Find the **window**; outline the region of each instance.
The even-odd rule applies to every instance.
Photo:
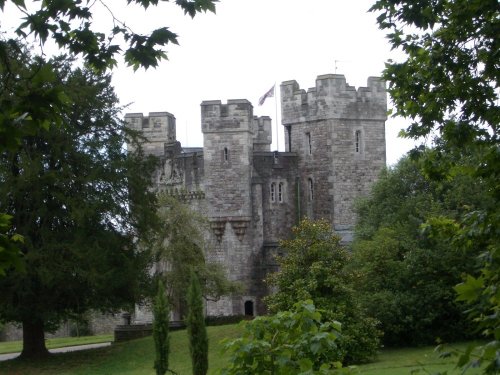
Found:
[[[270,190],[270,194],[271,202],[275,202],[275,193],[276,195],[275,188],[275,183],[271,183]]]
[[[279,202],[283,202],[283,183],[279,183],[278,186],[278,200]]]
[[[360,152],[361,148],[361,131],[359,130],[358,129],[355,133],[355,152],[358,153]]]
[[[306,145],[308,154],[311,155],[312,153],[312,146],[311,139],[311,135],[308,131],[308,133],[306,133]]]
[[[226,161],[227,163],[228,159],[228,150],[226,146],[224,149],[224,151],[223,155],[224,161]]]
[[[314,197],[314,190],[313,181],[310,177],[308,180],[309,196],[309,201],[313,201]]]

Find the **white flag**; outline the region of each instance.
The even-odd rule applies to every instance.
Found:
[[[265,100],[269,97],[274,97],[274,93],[275,85],[273,85],[259,100],[259,106],[264,104]]]

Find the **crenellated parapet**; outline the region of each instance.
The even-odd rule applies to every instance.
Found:
[[[288,125],[300,122],[330,119],[358,119],[387,120],[387,99],[385,83],[380,77],[369,77],[367,87],[356,88],[347,84],[344,76],[335,74],[319,75],[316,80],[316,87],[311,88],[306,91],[300,88],[299,84],[294,80],[286,81],[281,84],[281,99],[282,121],[283,125]]]
[[[164,153],[165,145],[176,143],[176,120],[174,116],[168,112],[150,112],[148,116],[145,116],[141,113],[129,113],[125,115],[125,122],[129,128],[139,131],[148,140],[144,145],[144,151],[149,154],[153,154],[157,156],[162,156]]]
[[[267,116],[263,116],[259,117],[254,115],[253,122],[253,147],[254,151],[270,151],[270,147],[272,142],[271,118]]]
[[[202,133],[222,132],[237,132],[241,131],[252,132],[253,128],[253,106],[247,99],[238,99],[234,100],[228,100],[226,105],[219,100],[209,101],[203,101],[201,105]]]

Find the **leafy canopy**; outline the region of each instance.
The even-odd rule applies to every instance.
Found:
[[[270,275],[266,281],[270,287],[276,289],[275,293],[268,296],[265,301],[269,309],[273,313],[290,310],[297,301],[312,300],[317,307],[324,310],[325,318],[340,321],[343,325],[343,335],[339,342],[339,346],[343,354],[341,359],[349,363],[366,361],[375,355],[378,346],[380,333],[376,327],[376,322],[364,314],[355,296],[353,285],[356,273],[346,267],[348,263],[350,256],[346,249],[340,244],[340,239],[333,231],[329,222],[324,220],[314,221],[303,219],[298,226],[292,229],[295,238],[280,241],[280,246],[283,251],[283,256],[277,258],[279,271]]]
[[[54,59],[46,63],[37,57],[32,57],[23,49],[14,49],[10,57],[15,61],[23,59],[26,63],[12,66],[18,79],[16,87],[29,93],[32,81],[24,77],[36,77],[41,66],[50,65],[53,75],[41,92],[60,91],[69,97],[68,111],[61,114],[61,125],[33,129],[33,134],[23,136],[18,146],[2,152],[0,158],[0,211],[12,215],[12,230],[25,238],[19,246],[24,255],[25,273],[19,274],[9,267],[4,278],[0,279],[0,320],[22,322],[28,335],[38,331],[36,345],[43,345],[43,329],[54,329],[61,320],[77,316],[90,309],[110,311],[131,306],[145,293],[150,257],[148,250],[138,251],[136,237],[148,238],[155,222],[156,198],[149,191],[154,160],[143,158],[135,134],[127,129],[120,117],[121,108],[117,106],[118,100],[111,87],[109,75],[97,75],[88,69],[72,69],[71,62],[64,57]],[[0,95],[0,100],[10,100],[15,105],[24,99],[4,91]],[[123,148],[126,142],[136,144],[137,153],[128,152]],[[9,72],[0,76],[3,82],[10,79]]]
[[[483,349],[485,354],[480,359],[486,362],[485,373],[497,373],[500,369],[500,299],[497,292],[500,287],[500,188],[499,180],[500,150],[499,139],[500,109],[499,91],[500,83],[500,9],[496,0],[377,0],[371,10],[378,13],[378,22],[381,28],[388,31],[388,37],[393,47],[403,49],[407,58],[402,62],[388,62],[384,75],[389,84],[389,90],[396,108],[396,114],[411,119],[411,124],[403,134],[413,138],[435,136],[435,150],[423,156],[426,172],[432,179],[445,180],[459,170],[470,175],[487,186],[487,194],[494,203],[487,207],[463,214],[458,220],[429,220],[429,228],[447,238],[449,244],[457,248],[476,249],[482,266],[481,270],[470,275],[456,290],[461,300],[469,304],[471,315],[476,321],[480,330],[491,340]],[[464,166],[456,163],[464,152],[475,155],[475,163]],[[453,155],[449,159],[442,155]]]
[[[160,225],[154,241],[155,256],[158,261],[157,273],[164,281],[169,295],[173,305],[183,313],[186,301],[185,291],[190,287],[190,271],[195,270],[200,280],[203,296],[207,299],[218,300],[220,296],[234,293],[240,290],[240,285],[228,280],[225,270],[221,264],[207,261],[205,257],[207,246],[204,240],[204,231],[207,227],[207,222],[205,218],[191,209],[188,205],[165,193],[159,193],[158,198],[159,207],[158,214]]]
[[[10,0],[25,15],[24,20],[17,28],[17,35],[22,38],[32,37],[42,45],[50,38],[72,57],[81,57],[86,65],[96,72],[103,72],[116,66],[118,55],[123,55],[126,63],[134,69],[156,67],[161,60],[168,58],[163,48],[168,44],[178,44],[177,35],[167,27],[161,27],[144,35],[136,33],[126,26],[125,22],[115,18],[110,7],[103,1],[77,0],[43,0],[30,5],[40,4],[37,11],[28,10],[25,0]],[[14,72],[19,72],[19,66],[30,65],[19,52],[16,59],[11,58],[13,50],[18,48],[19,43],[12,39],[5,39],[0,39],[0,72],[2,79],[0,90],[3,94],[0,100],[0,153],[20,146],[22,137],[35,135],[39,129],[47,129],[52,126],[61,126],[71,103],[59,85],[54,84],[55,71],[51,63],[38,61],[38,69],[29,70],[29,74],[18,77]],[[5,212],[0,212],[0,278],[8,267],[14,266],[20,271],[23,266],[18,244],[22,240],[22,236],[13,233],[8,225],[10,218]],[[175,4],[181,7],[191,18],[200,12],[215,12],[215,5],[218,0],[176,0]],[[100,4],[108,10],[113,21],[113,29],[106,31],[94,30],[92,20],[96,4]],[[120,5],[138,4],[146,9],[151,6],[159,6],[159,0],[121,0]],[[3,13],[8,0],[0,0],[0,9]],[[125,48],[121,44],[120,37],[124,40]]]
[[[24,21],[20,24],[16,31],[19,36],[26,37],[32,33],[42,45],[51,37],[60,48],[68,50],[72,56],[82,56],[92,68],[102,71],[116,66],[116,56],[122,53],[127,64],[136,70],[140,67],[148,68],[158,66],[159,61],[168,57],[162,48],[168,44],[178,44],[177,35],[166,27],[158,28],[145,35],[136,33],[115,17],[112,11],[112,6],[103,1],[99,1],[109,12],[109,16],[113,21],[114,27],[106,32],[94,30],[92,21],[93,15],[93,9],[96,5],[96,1],[46,0],[40,3],[40,8],[32,12],[27,8],[24,0],[12,0],[13,4],[25,15]],[[215,5],[218,0],[176,0],[175,4],[181,7],[187,15],[194,17],[197,13],[210,11],[215,13]],[[159,0],[128,0],[120,2],[120,6],[136,3],[146,9],[150,7],[159,5]],[[122,37],[126,45],[124,50],[116,37]],[[4,10],[6,0],[0,0],[0,10]],[[113,5],[118,3],[114,0]]]
[[[473,272],[477,264],[475,251],[465,251],[449,246],[449,242],[441,236],[437,236],[425,226],[426,221],[436,218],[455,220],[463,214],[490,204],[484,186],[468,175],[456,175],[446,181],[437,181],[429,179],[422,170],[422,163],[407,157],[400,160],[397,165],[383,172],[373,187],[370,196],[359,203],[357,208],[358,218],[353,246],[353,269],[359,272],[356,290],[361,293],[361,301],[370,314],[380,321],[385,345],[418,345],[434,343],[436,338],[454,341],[467,338],[471,331],[471,323],[463,312],[463,307],[455,301],[453,286],[460,282],[463,272]]]

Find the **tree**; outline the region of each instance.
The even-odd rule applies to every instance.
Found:
[[[270,275],[266,281],[271,288],[277,289],[276,293],[272,294],[266,298],[265,302],[272,313],[290,310],[296,302],[310,299],[319,309],[324,310],[326,319],[340,321],[343,326],[342,330],[343,334],[338,344],[343,352],[342,359],[349,363],[366,361],[375,355],[378,348],[380,332],[376,329],[376,322],[364,314],[355,296],[353,285],[356,274],[346,268],[350,255],[340,244],[340,238],[333,233],[330,223],[324,220],[316,221],[303,219],[297,227],[292,228],[294,239],[280,241],[280,247],[285,254],[277,259],[279,271]]]
[[[109,13],[113,26],[109,32],[94,31],[92,22],[94,5],[91,1],[81,2],[49,0],[40,4],[40,8],[35,11],[28,10],[24,0],[12,0],[13,4],[25,15],[24,21],[19,26],[16,31],[19,36],[26,37],[32,33],[43,45],[50,37],[62,49],[67,49],[72,56],[81,56],[94,70],[103,71],[116,65],[116,56],[122,53],[127,64],[135,69],[152,67],[156,67],[159,61],[168,57],[162,47],[168,44],[178,44],[177,35],[165,27],[153,30],[150,34],[144,35],[136,33],[126,25],[125,21],[117,19],[113,14],[111,5],[101,2],[101,4]],[[175,3],[183,9],[185,13],[193,18],[198,12],[215,11],[216,0],[176,0]],[[135,3],[146,9],[151,6],[158,6],[159,0],[128,0],[126,4]],[[120,36],[127,43],[124,51],[118,40]],[[3,10],[7,0],[0,0],[0,9]]]
[[[168,359],[170,350],[169,339],[169,321],[170,309],[163,282],[159,280],[158,285],[158,289],[154,305],[153,314],[154,319],[153,324],[153,336],[155,344],[156,357],[154,366],[157,375],[164,375],[168,369],[169,359]]]
[[[393,167],[383,172],[372,189],[370,196],[357,204],[358,221],[355,231],[352,268],[359,273],[356,290],[362,294],[361,301],[370,314],[380,321],[385,344],[401,346],[431,344],[438,338],[445,340],[456,340],[471,337],[471,323],[463,312],[463,307],[455,301],[453,286],[460,282],[463,272],[472,272],[477,265],[476,254],[451,247],[445,239],[434,236],[423,227],[428,220],[437,216],[457,219],[464,210],[477,209],[490,204],[481,183],[475,182],[469,175],[456,175],[446,181],[440,182],[429,179],[422,170],[422,163],[408,158],[403,158]]]
[[[73,57],[82,57],[87,66],[97,72],[103,72],[117,65],[117,55],[122,54],[127,64],[135,69],[141,68],[156,67],[159,61],[168,57],[162,47],[170,43],[177,44],[177,35],[165,27],[154,30],[148,35],[137,34],[114,16],[111,8],[105,2],[99,2],[109,13],[113,26],[109,32],[95,31],[92,23],[94,2],[83,2],[50,0],[41,2],[38,11],[29,11],[24,0],[11,1],[25,16],[24,21],[19,26],[16,32],[21,37],[33,36],[42,46],[50,37]],[[29,88],[25,84],[23,90],[17,90],[24,85],[14,76],[4,79],[11,74],[12,62],[8,57],[17,42],[12,39],[0,41],[0,73],[4,77],[2,89],[3,94],[7,92],[17,100],[12,101],[4,95],[0,107],[0,153],[20,146],[22,137],[35,135],[39,130],[54,126],[60,126],[69,104],[67,98],[50,79],[54,74],[51,64],[39,61],[39,70],[32,75],[37,78]],[[9,225],[10,216],[0,211],[0,278],[4,270],[13,266],[19,270],[23,268],[18,244],[22,239],[21,235],[13,233]],[[198,12],[215,11],[216,0],[176,0],[176,4],[193,18]],[[127,0],[127,4],[136,3],[145,8],[158,5],[158,0]],[[124,38],[126,46],[125,51],[116,39]],[[0,0],[0,10],[4,11],[6,0]],[[32,105],[34,97],[36,106]]]
[[[416,1],[400,0],[377,0],[371,10],[379,13],[378,20],[380,27],[389,31],[388,37],[393,47],[402,49],[407,59],[401,63],[389,62],[383,77],[389,82],[389,90],[396,109],[395,114],[409,118],[412,122],[403,135],[414,138],[436,135],[436,146],[432,152],[424,153],[423,158],[427,174],[434,179],[443,181],[458,171],[468,174],[488,187],[486,191],[493,204],[487,207],[462,214],[458,220],[438,218],[428,221],[436,234],[446,237],[451,246],[476,251],[483,268],[470,275],[456,289],[460,299],[470,304],[469,308],[481,331],[491,340],[487,345],[482,359],[486,361],[485,372],[492,373],[500,371],[500,299],[497,295],[500,282],[500,245],[498,229],[500,225],[500,187],[498,180],[500,157],[499,137],[500,107],[499,93],[500,79],[499,39],[500,11],[497,0],[420,0]],[[466,165],[456,163],[464,151],[475,156],[474,162]],[[421,150],[416,150],[413,155],[422,154]],[[443,158],[443,155],[453,155],[453,158]]]
[[[71,63],[64,57],[45,62],[39,57],[29,57],[22,49],[12,50],[13,61],[24,61],[12,70],[19,82],[18,89],[32,94],[32,113],[44,109],[36,107],[42,99],[32,88],[43,84],[40,94],[63,92],[69,99],[69,111],[61,115],[61,122],[57,127],[48,122],[46,130],[35,126],[31,135],[21,136],[20,144],[0,153],[0,211],[10,213],[14,231],[26,239],[20,247],[24,255],[25,273],[19,274],[10,268],[0,281],[0,320],[21,322],[23,326],[23,357],[46,355],[44,331],[55,329],[60,321],[79,315],[90,309],[111,311],[132,306],[146,291],[150,254],[147,249],[137,250],[136,237],[148,238],[155,222],[155,196],[148,191],[155,160],[142,158],[135,134],[128,130],[121,119],[117,99],[110,84],[110,75],[97,75],[86,69],[71,69]],[[0,100],[9,100],[16,106],[20,96],[3,91]],[[138,153],[127,153],[124,148],[125,141],[137,144]],[[23,51],[24,56],[18,56],[18,51]],[[50,65],[51,69],[39,70]]]
[[[203,308],[203,302],[200,285],[198,278],[193,270],[190,271],[191,283],[188,291],[188,295],[187,299],[188,303],[188,314],[186,320],[187,329],[189,340],[189,346],[191,358],[193,374],[196,375],[206,375],[208,370],[208,338],[206,330]]]
[[[323,311],[317,309],[311,300],[296,302],[290,311],[282,311],[273,316],[259,317],[250,322],[242,322],[245,328],[242,337],[231,341],[226,340],[224,350],[231,353],[230,365],[221,372],[225,375],[284,374],[331,374],[350,373],[348,369],[342,369],[341,359],[343,355],[337,344],[341,333],[341,322],[325,320]]]
[[[239,284],[229,281],[221,264],[206,261],[205,257],[206,245],[204,239],[204,230],[207,226],[207,219],[194,211],[186,204],[174,197],[161,192],[158,196],[159,207],[158,214],[160,225],[155,246],[156,258],[158,262],[158,272],[165,281],[167,292],[173,304],[182,316],[186,302],[185,292],[191,283],[190,270],[194,269],[199,277],[202,289],[202,293],[205,298],[217,300],[221,295],[229,295],[240,290]]]

